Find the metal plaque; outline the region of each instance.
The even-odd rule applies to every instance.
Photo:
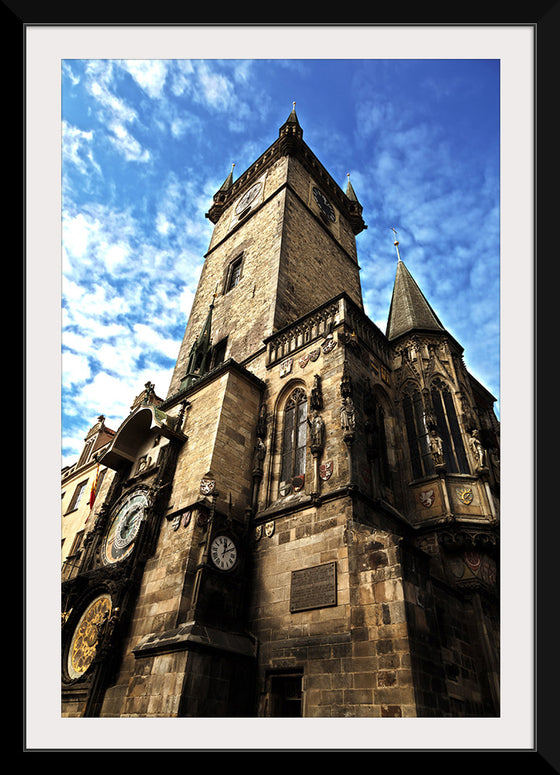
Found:
[[[337,605],[336,590],[336,562],[332,562],[321,565],[303,569],[292,572],[291,579],[290,602],[290,611],[294,612],[323,607],[333,606]]]

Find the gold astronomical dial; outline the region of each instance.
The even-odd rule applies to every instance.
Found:
[[[69,677],[73,679],[80,678],[90,666],[95,656],[99,639],[104,625],[109,618],[112,608],[111,597],[107,594],[102,594],[90,603],[82,615],[74,631],[68,655],[67,668]]]

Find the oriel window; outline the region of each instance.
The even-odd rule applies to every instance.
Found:
[[[283,421],[282,452],[281,483],[291,483],[293,478],[305,474],[305,467],[307,432],[307,397],[303,389],[297,387],[289,397],[285,407]]]

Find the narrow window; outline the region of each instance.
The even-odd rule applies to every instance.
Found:
[[[294,477],[299,476],[304,476],[305,472],[307,429],[307,398],[305,393],[301,388],[297,388],[291,395],[288,400],[284,411],[282,441],[281,488],[281,492],[288,494],[291,490],[291,484]]]
[[[429,447],[428,436],[428,430],[426,425],[424,408],[421,395],[418,389],[405,395],[403,399],[403,409],[405,420],[405,426],[413,476],[415,478],[420,478],[433,473],[434,469]]]
[[[85,491],[87,483],[87,480],[77,485],[76,489],[73,495],[66,513],[77,509],[79,505]]]
[[[385,426],[385,415],[383,410],[379,405],[377,408],[377,426],[379,434],[379,448],[381,468],[381,479],[386,486],[390,486],[390,471],[387,450],[387,440]]]
[[[241,277],[242,256],[238,256],[231,264],[229,268],[227,281],[226,286],[226,292],[230,291],[238,285]]]
[[[225,358],[226,351],[227,345],[227,338],[222,340],[215,345],[213,349],[212,360],[212,369],[224,362]]]
[[[449,387],[438,381],[431,388],[431,399],[437,421],[437,430],[443,444],[444,458],[447,470],[452,473],[468,473],[469,469],[453,400]]]

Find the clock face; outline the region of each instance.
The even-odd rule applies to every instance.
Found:
[[[262,183],[258,182],[245,192],[245,193],[238,202],[235,208],[235,214],[238,215],[249,207],[252,203],[259,193],[262,187]]]
[[[237,561],[237,547],[231,538],[226,535],[219,535],[213,539],[210,549],[210,555],[215,566],[221,570],[227,571],[233,568]]]
[[[134,541],[149,504],[149,499],[145,493],[141,492],[130,495],[113,515],[104,545],[104,558],[107,563],[114,563],[127,557],[132,551]]]
[[[104,624],[109,618],[112,608],[111,598],[107,593],[96,598],[86,609],[75,628],[68,653],[67,668],[69,677],[73,679],[81,677],[91,665],[96,653],[98,641]]]
[[[333,207],[329,201],[326,197],[318,188],[314,187],[313,190],[313,195],[321,211],[326,218],[332,222],[336,221],[335,220],[335,212]]]

